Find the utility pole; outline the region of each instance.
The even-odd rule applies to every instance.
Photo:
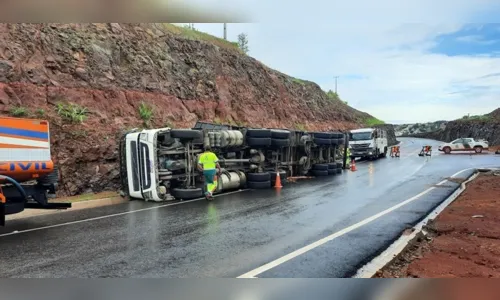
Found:
[[[223,23],[224,29],[224,40],[227,40],[227,23]]]
[[[337,80],[339,76],[335,76],[335,94],[337,94],[338,96],[337,89]]]

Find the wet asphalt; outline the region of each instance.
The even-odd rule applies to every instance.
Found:
[[[260,278],[280,277],[313,278],[349,277],[372,258],[381,252],[407,228],[411,227],[423,218],[458,187],[458,183],[449,181],[439,186],[434,185],[455,174],[457,178],[468,178],[476,167],[500,166],[500,156],[491,154],[472,155],[466,154],[445,155],[437,153],[438,142],[419,139],[401,138],[401,158],[389,158],[357,163],[357,172],[345,171],[340,175],[290,183],[280,190],[245,191],[218,196],[211,204],[203,200],[168,204],[157,204],[138,201],[117,205],[48,215],[9,221],[6,228],[0,228],[0,242],[3,246],[0,270],[0,277],[28,277],[73,278],[119,277],[146,278],[165,277],[172,278],[237,277],[271,263],[253,274]],[[423,192],[432,187],[436,188],[410,202],[319,246],[316,242],[348,227],[359,223]],[[418,153],[424,144],[434,145],[433,157],[418,157]],[[297,255],[296,250],[312,244],[317,246]]]

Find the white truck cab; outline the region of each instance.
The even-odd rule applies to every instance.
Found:
[[[477,140],[473,138],[459,138],[449,143],[445,143],[439,146],[438,150],[447,154],[449,154],[454,151],[473,151],[477,153],[482,153],[483,150],[488,150],[489,146],[488,142],[484,140]]]
[[[351,154],[351,159],[360,158],[365,158],[374,159],[387,156],[388,146],[387,134],[385,130],[378,128],[363,128],[361,129],[351,130],[349,133],[349,146]]]

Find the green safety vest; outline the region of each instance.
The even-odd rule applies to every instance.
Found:
[[[216,168],[216,163],[217,165],[218,160],[217,156],[212,152],[205,152],[201,154],[199,158],[198,163],[202,165],[204,170],[211,170]]]

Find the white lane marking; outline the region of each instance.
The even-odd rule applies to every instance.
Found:
[[[203,200],[206,198],[198,198],[194,199],[180,202],[155,206],[136,210],[128,211],[120,213],[113,214],[90,218],[81,220],[62,223],[40,227],[18,231],[17,230],[9,233],[1,234],[0,233],[0,237],[8,236],[12,235],[36,231],[53,228],[71,225],[81,223],[104,219],[114,217],[126,215],[144,211],[152,210],[166,207],[178,205]],[[217,195],[214,195],[214,197],[218,197],[246,191],[248,189],[240,190]]]
[[[258,275],[282,264],[311,250],[346,234],[371,222],[401,207],[418,199],[436,188],[437,187],[431,187],[426,190],[406,200],[383,211],[352,225],[334,233],[313,243],[296,250],[288,254],[257,268],[237,277],[238,278],[254,278]],[[454,177],[463,172],[474,168],[468,168],[460,171],[449,177]],[[449,181],[446,179],[436,185],[441,185]]]

